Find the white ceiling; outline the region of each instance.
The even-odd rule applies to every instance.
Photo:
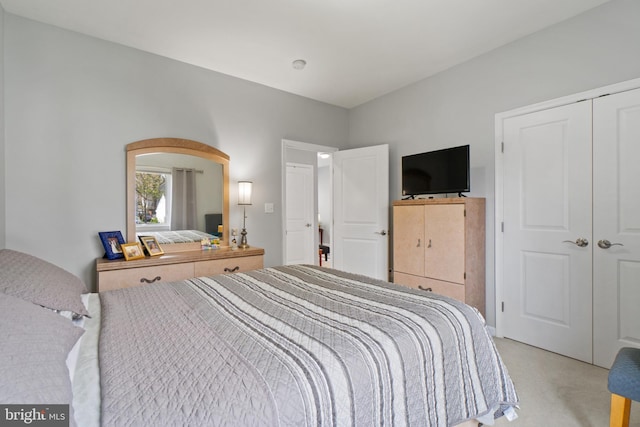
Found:
[[[174,59],[335,105],[350,108],[439,72],[457,64],[612,0],[233,0],[0,0],[6,12],[43,22]],[[307,67],[301,71],[292,69],[291,62],[300,58],[307,61]]]

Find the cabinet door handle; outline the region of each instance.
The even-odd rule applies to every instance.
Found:
[[[224,271],[227,272],[234,273],[232,272],[237,272],[240,268],[241,267],[237,266],[233,268],[232,269],[227,267],[224,268]]]
[[[429,292],[432,292],[432,288],[430,287],[426,288],[421,285],[418,285],[418,288],[421,290]]]
[[[420,247],[421,245],[421,239],[418,239],[418,243],[417,243],[416,247]]]
[[[140,283],[153,283],[161,280],[161,276],[157,276],[153,279],[141,278],[140,281]]]
[[[428,246],[426,247],[431,248],[432,246],[432,242],[430,238],[428,244]]]

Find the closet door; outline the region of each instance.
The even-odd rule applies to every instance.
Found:
[[[593,101],[594,185],[594,363],[609,369],[619,348],[626,346],[640,347],[640,230],[640,89],[597,98]]]
[[[503,123],[504,151],[503,172],[504,198],[503,269],[503,335],[510,338],[588,362],[592,361],[592,250],[591,125],[591,101],[585,101],[507,119]]]

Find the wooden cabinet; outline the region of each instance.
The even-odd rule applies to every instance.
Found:
[[[439,198],[397,201],[393,202],[393,282],[400,284],[446,295],[464,302],[475,307],[484,315],[485,305],[485,198]]]
[[[96,259],[96,267],[98,278],[98,292],[138,286],[148,283],[183,280],[188,278],[246,271],[263,268],[264,249],[252,247],[245,249],[232,250],[228,248],[222,248],[214,250],[204,250],[177,252],[157,257],[148,257],[144,259],[131,261],[119,260],[107,260],[102,258]]]

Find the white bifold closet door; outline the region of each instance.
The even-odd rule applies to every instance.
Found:
[[[503,258],[504,336],[604,367],[609,368],[619,348],[625,346],[640,347],[640,195],[640,90],[632,90],[505,119],[503,127],[504,147],[504,208]]]
[[[593,217],[594,261],[593,265],[594,285],[594,364],[609,368],[613,362],[619,348],[627,346],[640,347],[640,89],[594,99],[593,104],[593,131],[594,147],[593,186],[594,202]]]
[[[504,250],[503,267],[504,289],[504,336],[532,345],[588,362],[592,360],[592,336],[591,153],[591,102],[581,102],[511,118],[504,121]]]

